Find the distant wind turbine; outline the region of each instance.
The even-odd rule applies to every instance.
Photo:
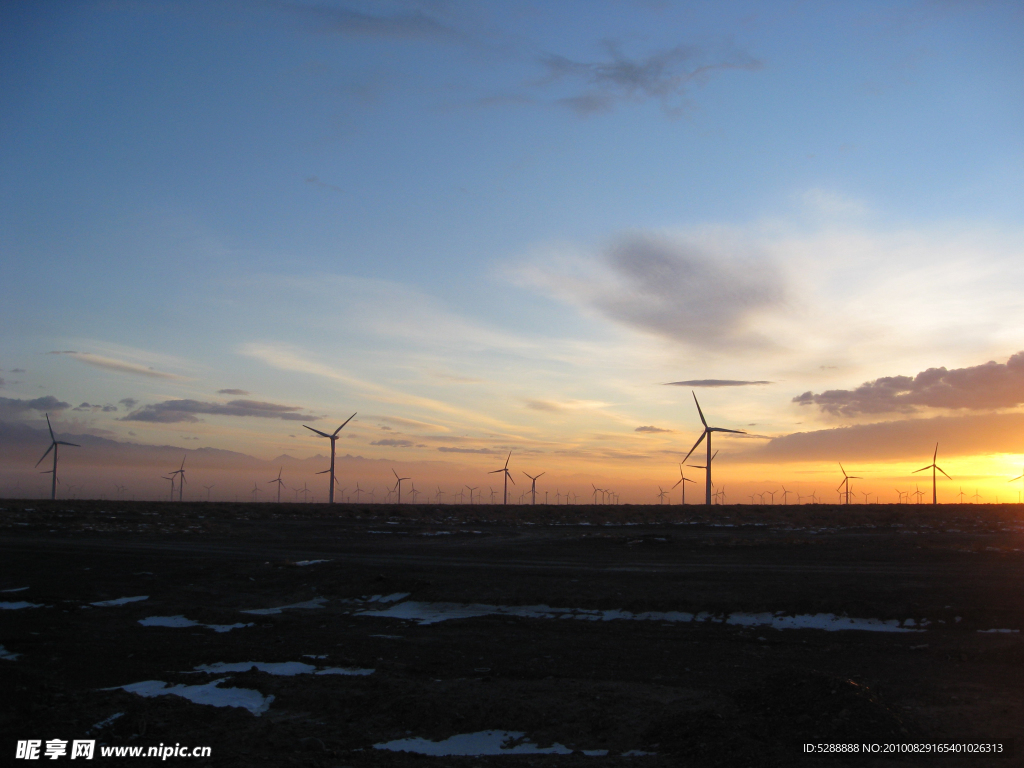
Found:
[[[1019,476],[1014,478],[1007,482],[1013,482],[1017,480],[1024,480],[1024,472],[1021,473],[1023,474]]]
[[[510,451],[503,468],[489,472],[490,474],[499,473],[503,473],[504,477],[504,487],[503,504],[507,505],[508,501],[508,493],[507,486],[510,479],[515,484],[508,469],[508,465],[511,455],[511,451]]]
[[[254,487],[251,492],[253,496],[253,500],[254,502],[258,501],[258,494],[263,493],[262,489],[259,489],[257,484],[258,483],[254,482]]]
[[[680,476],[680,480],[672,486],[672,489],[680,485],[682,486],[681,491],[681,504],[685,506],[685,487],[687,482],[694,483],[696,482],[685,477],[683,470],[683,465],[681,462],[679,466]]]
[[[49,421],[47,412],[46,418],[51,440],[51,444],[47,450],[36,464],[36,468],[51,451],[53,451],[53,463],[52,470],[43,473],[52,473],[51,494],[51,499],[55,501],[56,487],[58,481],[57,472],[58,450],[58,446],[63,445],[77,447],[81,447],[80,445],[56,440],[55,436]]]
[[[479,488],[477,487],[471,487],[467,485],[467,486],[464,487],[470,491],[470,504],[473,504],[473,492]]]
[[[660,504],[664,505],[667,492],[658,485],[659,491],[658,496]]]
[[[792,492],[787,490],[783,484],[782,488],[783,500],[783,505],[788,505],[788,495],[794,492]]]
[[[173,471],[169,474],[179,476],[179,502],[182,502],[183,486],[186,483],[184,466],[187,454],[183,457],[183,460],[179,470]],[[173,501],[173,492],[171,501]]]
[[[210,495],[211,491],[214,486],[215,485],[210,485],[208,486],[203,486],[208,492],[208,503],[210,500]]]
[[[848,476],[840,461],[839,465],[844,476],[844,480],[840,484],[837,490],[841,490],[845,498],[845,504],[849,505],[850,501],[849,501],[851,492],[849,486],[849,481],[853,479],[863,479],[862,477],[856,476]]]
[[[395,476],[397,481],[395,486],[393,490],[397,490],[397,503],[400,504],[401,502],[401,482],[404,480],[409,480],[412,478],[404,478],[398,476],[393,468],[393,473]]]
[[[936,443],[932,464],[926,466],[913,472],[914,473],[930,469],[932,470],[933,478],[933,505],[937,505],[936,471],[941,472],[941,473],[949,479],[951,479],[946,472],[936,465],[938,443]]]
[[[354,417],[357,413],[353,413],[348,419],[331,434],[320,431],[306,425],[304,427],[325,438],[329,439],[331,443],[331,459],[329,471],[330,475],[329,494],[329,503],[334,504],[335,466],[336,442],[338,438],[338,434]]]
[[[171,484],[170,496],[169,498],[173,503],[173,497],[174,485],[175,479],[173,475],[169,476],[161,476],[166,480],[170,480]]]
[[[281,479],[281,475],[283,471],[283,466],[279,468],[279,474],[276,478],[267,482],[273,484],[277,484],[277,503],[280,504],[281,489],[286,487]]]
[[[712,504],[712,472],[711,468],[712,464],[712,432],[719,432],[745,434],[743,431],[714,427],[709,427],[702,412],[694,392],[690,391],[693,395],[704,430],[699,438],[683,460],[683,464],[706,437],[707,441],[706,482],[706,504],[709,508]]]
[[[536,480],[546,472],[543,472],[536,476],[532,476],[525,472],[522,473],[532,480],[531,487],[532,505],[536,505]]]

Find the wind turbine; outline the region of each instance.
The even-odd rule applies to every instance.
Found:
[[[840,461],[839,465],[844,476],[844,480],[840,484],[837,490],[842,489],[845,497],[845,504],[849,505],[850,501],[849,500],[850,496],[849,481],[852,479],[864,479],[858,476],[848,476]]]
[[[254,482],[254,487],[251,492],[253,496],[253,501],[256,502],[258,501],[258,494],[263,492],[258,486],[256,482]]]
[[[981,497],[980,493],[979,493],[976,488],[976,493],[970,497],[974,499],[974,503],[978,503],[980,501]]]
[[[411,478],[403,478],[398,476],[393,468],[393,473],[397,480],[396,485],[393,490],[397,490],[397,503],[400,504],[401,502],[401,482],[404,480],[408,480]]]
[[[914,473],[930,469],[932,469],[933,477],[933,505],[937,505],[936,474],[936,470],[944,475],[949,479],[951,479],[946,472],[936,465],[938,443],[936,443],[935,451],[934,451],[932,464],[914,471]]]
[[[359,503],[360,501],[360,494],[367,492],[360,488],[358,481],[354,492],[356,496],[356,502]]]
[[[660,486],[658,486],[659,490],[658,496],[660,504],[664,505],[667,492],[663,490]]]
[[[681,495],[681,504],[685,506],[685,483],[688,482],[692,483],[696,482],[685,477],[683,470],[683,465],[681,462],[679,466],[680,476],[680,480],[672,486],[672,489],[682,484]]]
[[[707,462],[705,467],[706,471],[706,504],[709,508],[712,503],[712,472],[711,467],[713,458],[712,453],[711,437],[713,432],[720,432],[746,434],[741,431],[722,428],[713,428],[708,426],[699,404],[693,391],[692,392],[704,430],[700,437],[683,460],[683,464],[706,437],[707,439]]]
[[[531,476],[524,471],[523,474],[530,478],[532,482],[531,487],[532,501],[532,505],[536,505],[536,480],[547,472],[543,472],[536,476]]]
[[[418,494],[423,493],[416,489],[413,481],[410,492],[412,495],[413,499],[413,503],[415,505]]]
[[[494,489],[489,486],[490,496],[490,502],[493,506],[494,502],[494,496],[496,495],[496,491]]]
[[[601,489],[598,489],[592,482],[593,494],[593,502],[596,506],[596,499],[599,492],[603,494],[605,492]]]
[[[183,458],[183,459],[180,469],[169,473],[172,475],[179,475],[179,502],[182,502],[183,486],[186,483],[185,476],[184,464],[187,457],[187,453]],[[171,500],[173,501],[173,491]]]
[[[283,471],[283,466],[279,468],[279,474],[276,478],[267,482],[273,484],[277,484],[277,503],[280,504],[280,500],[281,490],[285,486],[281,478],[281,475]]]
[[[170,476],[161,476],[166,480],[170,480],[171,484],[171,488],[169,500],[173,502],[174,478],[173,474]]]
[[[786,490],[783,484],[782,489],[784,490],[782,491],[783,495],[783,505],[788,505],[788,495],[794,492]]]
[[[208,503],[210,500],[210,495],[211,491],[214,486],[215,485],[210,485],[208,486],[203,486],[208,492]]]
[[[446,493],[437,485],[437,492],[435,496],[435,503],[441,504],[440,498]]]
[[[512,480],[513,484],[515,484],[508,469],[508,465],[511,455],[511,451],[510,451],[503,468],[498,470],[490,471],[489,474],[498,473],[503,473],[504,477],[504,487],[503,504],[508,505],[508,498],[507,485],[509,480]]]
[[[1024,480],[1024,472],[1021,473],[1023,474],[1019,476],[1014,478],[1007,482],[1013,482],[1017,480]],[[962,487],[961,490],[962,492]]]
[[[479,488],[477,487],[471,487],[467,485],[467,486],[464,487],[470,491],[470,504],[473,504],[473,492]]]
[[[46,418],[51,439],[51,444],[47,450],[36,464],[36,468],[51,451],[53,451],[53,466],[52,470],[42,473],[52,473],[51,495],[51,499],[55,501],[56,487],[58,481],[57,474],[58,446],[63,445],[77,447],[81,447],[80,445],[56,440],[47,413]]]
[[[330,475],[329,494],[329,503],[334,504],[336,439],[338,439],[338,434],[343,428],[357,413],[353,413],[348,419],[331,434],[324,433],[306,425],[304,427],[325,438],[329,439],[331,443],[331,461],[329,471]]]

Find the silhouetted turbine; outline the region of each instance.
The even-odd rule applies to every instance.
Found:
[[[331,441],[331,459],[329,471],[330,475],[329,494],[329,503],[333,504],[334,500],[335,474],[335,464],[336,442],[338,438],[338,434],[354,417],[357,413],[353,413],[333,434],[328,434],[315,429],[306,425],[302,426]]]
[[[712,461],[712,453],[711,436],[713,432],[719,432],[745,434],[743,431],[720,428],[715,428],[709,427],[702,412],[694,392],[690,391],[693,395],[704,430],[698,440],[684,458],[683,464],[706,437],[707,439],[707,462],[705,467],[706,471],[706,505],[710,507],[712,504],[712,473],[711,469]]]
[[[81,447],[80,445],[56,440],[47,413],[46,418],[51,439],[51,444],[35,466],[37,467],[50,452],[53,451],[53,469],[42,473],[52,473],[51,494],[51,499],[55,501],[56,486],[58,481],[57,474],[58,446],[63,445],[77,447]]]
[[[914,471],[914,473],[930,469],[932,469],[933,475],[933,505],[937,505],[936,471],[940,472],[949,479],[951,479],[946,472],[936,465],[938,443],[936,443],[932,464]]]
[[[536,505],[536,480],[546,472],[543,472],[536,476],[531,476],[523,471],[524,475],[531,479],[532,482],[531,487],[532,501],[532,505]]]
[[[498,470],[490,471],[489,474],[498,473],[503,473],[504,477],[504,489],[503,504],[507,505],[507,501],[508,497],[507,488],[508,481],[511,480],[515,484],[508,469],[508,465],[511,455],[511,451],[510,451],[503,468]]]
[[[401,504],[401,482],[404,480],[408,480],[411,478],[403,478],[398,476],[393,468],[393,473],[397,480],[395,488],[391,490],[397,490],[397,503]]]
[[[285,486],[281,478],[281,475],[283,471],[283,466],[279,468],[279,474],[276,478],[267,482],[269,483],[278,485],[277,492],[277,503],[280,504],[280,500],[281,490]]]

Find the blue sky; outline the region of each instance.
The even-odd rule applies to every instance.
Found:
[[[19,402],[49,394],[74,406],[136,400],[136,409],[178,399],[217,404],[238,397],[340,422],[356,410],[352,446],[365,456],[427,462],[445,440],[489,452],[517,446],[573,472],[662,471],[696,434],[688,387],[663,387],[669,381],[725,379],[773,383],[701,390],[725,423],[771,437],[854,424],[1017,410],[1018,404],[920,404],[909,410],[836,412],[792,398],[940,367],[968,369],[1024,350],[1020,305],[1024,99],[1024,12],[1018,3],[374,2],[121,2],[5,5],[0,12],[0,242],[4,265],[0,395]],[[207,413],[188,421],[124,420],[131,408],[62,411],[67,428],[157,444],[199,442],[267,457],[316,451],[280,419]],[[6,417],[40,422],[41,413],[9,402]],[[635,433],[641,425],[675,432]]]

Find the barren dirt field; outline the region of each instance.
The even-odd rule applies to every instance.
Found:
[[[786,506],[767,507],[326,505],[0,500],[0,750],[13,758],[17,739],[95,739],[98,745],[211,746],[211,758],[169,758],[167,762],[211,765],[402,766],[537,766],[1008,765],[1021,763],[1020,754],[978,758],[865,755],[805,757],[804,743],[1011,743],[1024,716],[1024,538],[1018,505]]]

